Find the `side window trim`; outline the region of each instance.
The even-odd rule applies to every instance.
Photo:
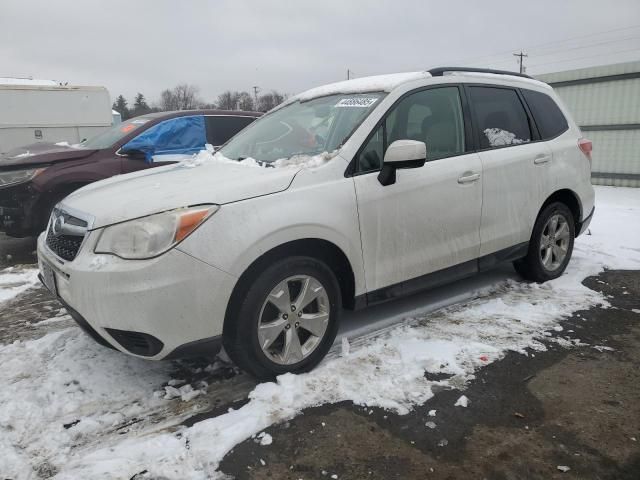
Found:
[[[441,88],[449,88],[453,87],[457,88],[460,100],[463,116],[463,127],[465,130],[465,149],[462,153],[445,157],[441,157],[436,160],[443,160],[474,152],[475,145],[470,140],[470,123],[470,116],[468,111],[468,103],[463,88],[463,84],[453,83],[430,85],[421,87],[407,92],[397,99],[386,111],[383,116],[376,124],[357,150],[344,173],[344,177],[349,177],[379,172],[379,170],[358,171],[358,159],[361,153],[378,130],[382,125],[383,131],[383,157],[388,147],[387,142],[386,120],[400,102],[409,96],[423,91]]]
[[[473,87],[477,87],[496,88],[510,90],[515,92],[526,114],[532,138],[529,142],[524,143],[485,148],[480,148],[481,142],[481,133],[479,127],[479,123],[475,107],[470,100],[470,107],[473,125],[473,130],[475,142],[475,152],[481,152],[507,148],[511,148],[518,147],[541,141],[537,127],[529,110],[528,106],[524,100],[519,87],[486,83],[464,83],[463,87],[467,93],[469,100],[471,96],[469,89]]]

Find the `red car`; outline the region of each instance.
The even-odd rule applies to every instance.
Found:
[[[37,235],[45,229],[52,207],[73,191],[87,184],[116,175],[167,164],[176,161],[176,155],[195,153],[205,148],[205,144],[219,147],[262,114],[253,112],[204,110],[191,110],[148,114],[128,120],[78,145],[72,146],[60,144],[38,143],[16,149],[0,159],[0,230],[11,236],[22,237]]]

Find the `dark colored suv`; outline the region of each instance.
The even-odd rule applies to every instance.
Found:
[[[203,110],[155,113],[133,118],[75,146],[39,143],[16,149],[0,159],[0,230],[11,236],[22,237],[35,235],[44,230],[53,206],[73,191],[87,184],[113,176],[162,165],[179,160],[181,155],[193,154],[205,148],[206,143],[216,147],[221,145],[257,118],[261,114],[252,112]]]

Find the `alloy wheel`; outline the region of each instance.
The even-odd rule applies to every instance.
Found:
[[[323,285],[314,277],[307,275],[297,275],[285,279],[276,285],[271,291],[263,303],[260,313],[258,324],[258,340],[263,353],[273,362],[282,365],[290,365],[298,363],[308,357],[320,344],[327,330],[330,314],[330,304],[328,295]]]
[[[561,214],[556,213],[550,217],[542,231],[539,249],[540,259],[544,267],[547,271],[555,271],[562,265],[567,255],[570,242],[570,229],[566,218]]]

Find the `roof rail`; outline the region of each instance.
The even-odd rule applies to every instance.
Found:
[[[485,73],[503,75],[508,75],[521,77],[530,79],[533,78],[525,74],[514,72],[501,70],[487,69],[481,68],[459,67],[439,67],[428,70],[429,73],[433,76],[442,76],[446,72],[462,72],[481,73]]]

